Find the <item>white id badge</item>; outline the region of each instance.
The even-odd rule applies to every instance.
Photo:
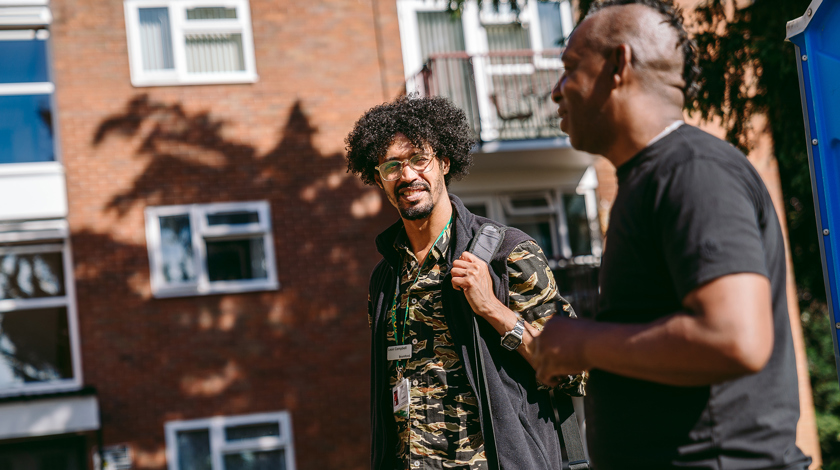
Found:
[[[407,416],[407,409],[409,404],[410,386],[408,379],[403,378],[397,385],[392,388],[392,396],[394,413],[401,416]]]
[[[412,354],[412,344],[407,344],[405,345],[391,346],[387,348],[387,360],[390,361],[398,360],[407,359],[411,358]]]

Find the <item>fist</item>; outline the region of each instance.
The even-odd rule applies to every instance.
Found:
[[[463,291],[472,309],[478,314],[484,316],[490,312],[495,303],[500,303],[494,294],[492,280],[489,272],[489,267],[484,261],[471,253],[465,251],[453,264],[451,271],[452,279],[452,284],[455,289]]]

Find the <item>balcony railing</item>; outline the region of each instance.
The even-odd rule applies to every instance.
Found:
[[[476,135],[483,141],[553,138],[565,136],[560,130],[556,104],[551,101],[550,94],[562,71],[561,49],[536,52],[528,50],[494,52],[472,56],[464,52],[444,53],[431,55],[420,72],[407,81],[407,90],[425,96],[444,96],[451,100],[464,111]]]

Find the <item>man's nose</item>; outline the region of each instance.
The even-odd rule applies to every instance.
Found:
[[[400,180],[405,180],[412,181],[418,177],[419,173],[411,167],[411,165],[406,162],[402,164],[400,172]]]
[[[551,98],[553,102],[558,103],[563,99],[561,90],[562,86],[561,86],[565,76],[565,73],[560,76],[560,77],[552,90],[551,94]]]

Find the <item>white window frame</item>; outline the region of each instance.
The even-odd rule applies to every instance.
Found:
[[[290,414],[286,411],[233,416],[220,416],[203,419],[165,422],[166,451],[168,466],[168,470],[189,470],[178,468],[178,456],[177,433],[181,431],[190,431],[208,429],[210,436],[210,449],[212,466],[213,470],[223,470],[223,454],[246,450],[255,450],[266,451],[283,449],[285,453],[286,465],[286,470],[295,470],[295,458]],[[224,431],[226,427],[252,424],[268,423],[273,422],[279,423],[280,437],[266,437],[229,443],[225,439]]]
[[[131,81],[135,87],[175,85],[229,84],[238,83],[255,83],[259,78],[256,71],[253,36],[249,4],[247,0],[124,0],[124,6]],[[185,36],[189,33],[242,33],[242,41],[244,70],[239,72],[195,73],[188,73],[185,46]],[[168,8],[174,66],[174,70],[145,71],[143,67],[139,25],[139,8]],[[186,10],[197,7],[215,7],[236,8],[237,19],[190,21],[186,19]]]
[[[559,187],[528,191],[496,193],[476,193],[460,196],[465,205],[476,204],[483,204],[487,209],[489,218],[503,224],[510,224],[513,219],[519,217],[530,217],[549,216],[553,225],[552,238],[553,251],[566,259],[571,259],[577,262],[595,264],[599,263],[602,252],[602,243],[598,220],[595,190],[597,186],[597,179],[592,186],[590,179],[584,178],[578,187]],[[586,212],[590,225],[590,233],[591,255],[572,256],[572,252],[569,239],[569,229],[563,196],[574,194],[583,195],[585,199]],[[515,208],[512,203],[512,199],[518,199],[525,197],[543,197],[546,201],[546,206],[530,208]],[[554,267],[555,260],[549,260],[550,265]],[[594,171],[586,174],[594,177]]]
[[[465,206],[476,205],[484,205],[487,212],[487,218],[499,221],[504,219],[504,212],[498,199],[499,198],[489,195],[474,195],[472,196],[467,196],[461,197],[462,202]]]
[[[50,30],[52,17],[47,0],[0,0],[0,6],[6,15],[0,16],[0,35],[11,37],[17,36],[21,39],[28,39],[36,37],[46,42],[47,77],[48,82],[0,83],[0,96],[39,95],[49,95],[52,118],[53,153],[54,161],[40,162],[14,163],[4,163],[0,164],[5,170],[10,166],[51,167],[61,160],[59,143],[61,139],[58,127],[58,118],[53,79],[52,46]]]
[[[147,245],[149,253],[152,294],[157,298],[275,290],[280,287],[277,277],[270,207],[267,201],[218,203],[147,207],[145,211]],[[263,237],[267,278],[263,279],[228,281],[209,281],[205,240],[216,240],[249,238],[256,235]],[[166,282],[161,271],[163,264],[160,234],[160,216],[188,215],[189,219],[197,278],[195,282],[176,283]],[[260,222],[252,224],[208,226],[206,216],[216,213],[238,211],[258,212]]]
[[[0,243],[15,243],[11,245],[0,245],[0,253],[53,253],[60,252],[62,256],[65,296],[60,296],[30,299],[8,299],[0,300],[0,313],[17,312],[34,309],[64,307],[67,311],[71,359],[73,374],[72,378],[32,384],[26,384],[0,389],[0,396],[9,396],[32,393],[43,393],[67,391],[80,389],[83,383],[79,328],[78,323],[75,287],[72,262],[72,255],[69,243],[69,231],[67,222],[62,220],[25,222],[10,224],[0,224]]]

